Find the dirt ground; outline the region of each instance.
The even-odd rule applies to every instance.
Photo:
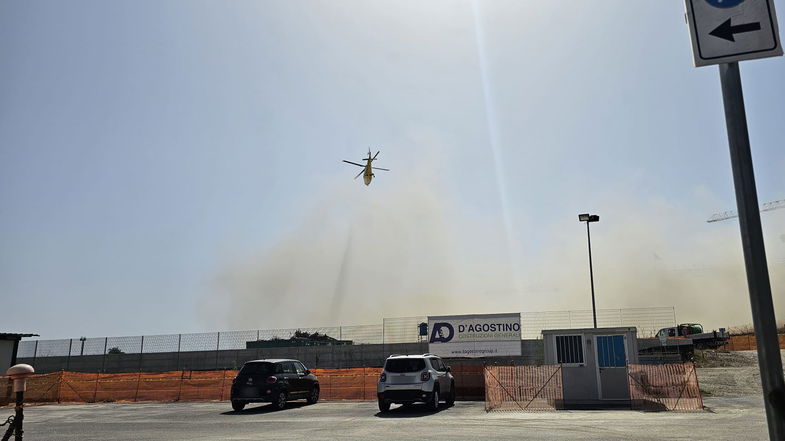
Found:
[[[697,367],[699,385],[705,397],[741,397],[762,394],[762,390],[757,355],[756,351],[707,351],[696,352],[695,362]],[[785,366],[785,356],[783,356],[783,363]]]

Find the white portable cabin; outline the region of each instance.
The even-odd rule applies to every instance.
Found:
[[[566,408],[623,407],[629,405],[629,392],[628,365],[638,363],[637,331],[636,327],[616,327],[612,328],[598,328],[543,330],[544,362],[550,365],[561,365],[562,371],[564,404]]]

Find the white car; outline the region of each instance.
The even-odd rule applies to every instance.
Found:
[[[377,395],[380,412],[388,412],[392,403],[407,405],[417,402],[424,402],[433,410],[438,409],[440,400],[444,400],[448,406],[453,406],[455,399],[455,383],[449,367],[444,364],[440,357],[433,354],[425,354],[421,355],[393,355],[387,358],[385,365],[377,383]]]

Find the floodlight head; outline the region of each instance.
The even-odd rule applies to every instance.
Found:
[[[586,214],[580,214],[578,215],[579,219],[579,221],[584,222],[598,222],[599,220],[599,216],[597,215],[592,215],[588,213],[584,213]]]
[[[585,221],[589,221],[590,215],[591,214],[586,213],[584,214],[580,214],[578,215],[579,219],[579,221],[583,222]]]
[[[591,215],[588,220],[588,222],[598,222],[599,220],[599,216],[597,215]]]

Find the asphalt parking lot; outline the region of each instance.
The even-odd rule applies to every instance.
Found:
[[[281,439],[334,440],[339,439],[384,440],[394,439],[509,440],[531,439],[542,440],[577,440],[592,439],[615,440],[696,440],[768,440],[761,397],[706,398],[705,403],[709,410],[694,412],[643,412],[623,410],[606,411],[497,412],[485,413],[483,402],[457,402],[455,406],[431,413],[419,406],[408,409],[394,407],[388,414],[379,414],[375,402],[321,402],[315,405],[293,402],[284,411],[275,411],[266,405],[252,405],[242,412],[233,412],[228,402],[103,404],[56,405],[34,406],[26,408],[25,440],[132,440],[250,440]],[[2,408],[0,416],[13,413],[11,408]]]

